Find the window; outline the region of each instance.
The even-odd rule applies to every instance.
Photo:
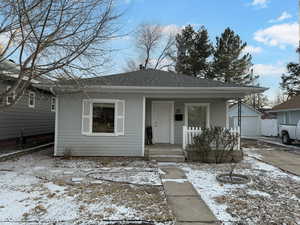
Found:
[[[11,92],[13,93],[8,94],[6,98],[6,103],[7,105],[11,105],[13,101],[15,98],[15,92]],[[7,86],[6,90],[8,91],[11,87],[12,86]]]
[[[103,135],[112,136],[124,135],[125,104],[125,100],[95,99],[89,100],[83,100],[82,123],[82,134],[99,136]]]
[[[92,128],[92,133],[114,133],[115,127],[114,123],[115,119],[115,104],[113,103],[93,103],[93,109]]]
[[[30,108],[34,108],[35,106],[36,96],[35,92],[30,91],[29,94],[28,105]]]
[[[56,98],[55,97],[51,97],[51,107],[50,105],[51,109],[51,112],[55,112],[56,104]]]
[[[189,104],[185,104],[185,122],[186,126],[191,127],[209,127],[209,104],[207,103],[187,103]]]

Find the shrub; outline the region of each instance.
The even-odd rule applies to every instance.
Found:
[[[66,147],[64,150],[64,156],[63,154],[64,159],[70,159],[72,156],[72,149],[70,147]]]
[[[201,133],[193,138],[194,143],[188,147],[189,149],[195,151],[199,154],[201,161],[208,162],[212,161],[211,158],[212,156],[215,163],[232,162],[236,162],[236,151],[240,151],[241,155],[243,155],[241,150],[237,150],[236,146],[237,147],[239,139],[239,135],[235,133],[230,132],[230,130],[219,127],[212,128],[204,128]]]

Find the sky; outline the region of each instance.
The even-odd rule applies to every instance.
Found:
[[[177,31],[189,24],[193,25],[196,29],[203,25],[207,28],[211,41],[214,42],[217,35],[218,36],[228,27],[234,30],[248,45],[246,51],[252,54],[255,74],[260,75],[259,84],[270,89],[265,93],[272,99],[279,93],[279,84],[281,80],[281,75],[285,72],[286,64],[292,61],[298,61],[298,56],[296,52],[299,38],[298,25],[299,17],[298,0],[120,0],[119,6],[124,15],[120,18],[121,32],[127,35],[120,39],[112,42],[113,48],[119,50],[113,55],[111,73],[114,73],[123,71],[127,59],[135,56],[134,42],[132,36],[133,31],[139,24],[144,23],[159,24],[169,31]]]

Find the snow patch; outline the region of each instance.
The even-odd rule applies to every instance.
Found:
[[[169,182],[184,183],[189,181],[186,179],[162,179],[163,182]]]

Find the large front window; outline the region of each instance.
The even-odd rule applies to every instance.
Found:
[[[93,108],[92,127],[92,132],[95,133],[114,133],[115,131],[115,104],[113,103],[93,103]]]
[[[191,104],[186,104],[186,125],[189,127],[209,127],[209,106],[208,104],[196,103],[189,103]]]

